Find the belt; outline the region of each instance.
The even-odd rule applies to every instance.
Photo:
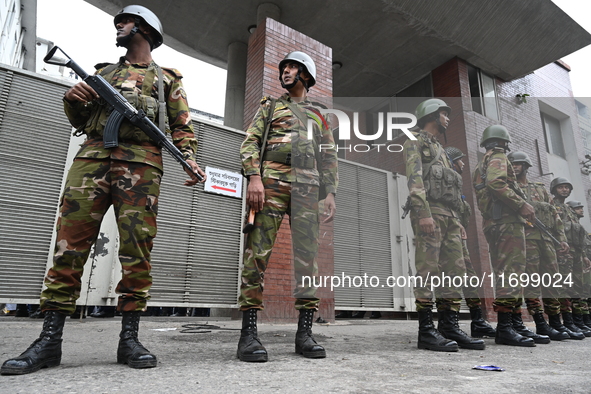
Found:
[[[293,167],[298,168],[309,169],[316,168],[315,157],[297,153],[294,155],[290,152],[266,151],[263,157],[263,161],[271,161],[281,163],[288,165],[293,165]]]

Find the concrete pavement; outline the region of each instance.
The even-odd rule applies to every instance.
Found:
[[[339,320],[334,324],[314,324],[315,337],[327,350],[327,359],[306,359],[294,353],[295,324],[259,324],[259,336],[269,352],[269,363],[244,363],[235,358],[241,321],[190,317],[143,317],[140,328],[140,341],[158,357],[158,368],[136,370],[116,363],[116,350],[121,318],[106,319],[65,320],[62,365],[32,374],[19,376],[0,376],[0,393],[222,393],[250,393],[351,392],[360,393],[383,392],[421,393],[591,393],[590,364],[591,338],[580,341],[571,340],[528,348],[495,345],[493,339],[486,339],[487,349],[482,351],[460,349],[457,353],[434,352],[416,349],[417,321],[395,320]],[[43,321],[27,318],[4,317],[0,319],[0,361],[19,355],[39,334]],[[505,368],[505,372],[475,371],[473,365],[493,364]],[[469,321],[460,322],[464,331],[469,332]]]

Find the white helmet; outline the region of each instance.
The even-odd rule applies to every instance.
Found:
[[[294,51],[287,54],[284,58],[279,64],[279,78],[283,87],[287,89],[293,88],[297,82],[300,78],[301,69],[298,73],[293,83],[288,85],[284,85],[282,78],[283,70],[288,62],[295,62],[301,65],[307,72],[311,78],[307,84],[302,80],[307,90],[316,84],[316,67],[314,62],[310,56],[303,52],[299,51]]]

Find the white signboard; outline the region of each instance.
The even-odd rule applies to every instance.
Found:
[[[208,166],[204,169],[207,175],[207,179],[204,186],[204,191],[238,198],[242,198],[242,184],[243,178],[242,174],[211,167]]]

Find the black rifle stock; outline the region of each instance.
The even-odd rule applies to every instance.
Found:
[[[89,75],[73,60],[58,47],[54,46],[44,58],[46,63],[64,66],[71,68],[85,82],[95,90],[99,96],[115,109],[108,118],[104,133],[105,148],[110,148],[118,146],[118,134],[120,125],[124,118],[140,129],[158,145],[165,149],[187,170],[196,177],[199,181],[203,181],[203,177],[189,165],[178,148],[167,139],[165,134],[152,122],[142,110],[138,110],[134,107],[100,75]],[[53,57],[58,49],[67,59]]]
[[[402,206],[403,212],[401,219],[405,219],[409,212],[410,212],[412,205],[411,206],[411,201],[410,194],[407,198],[405,205]]]

